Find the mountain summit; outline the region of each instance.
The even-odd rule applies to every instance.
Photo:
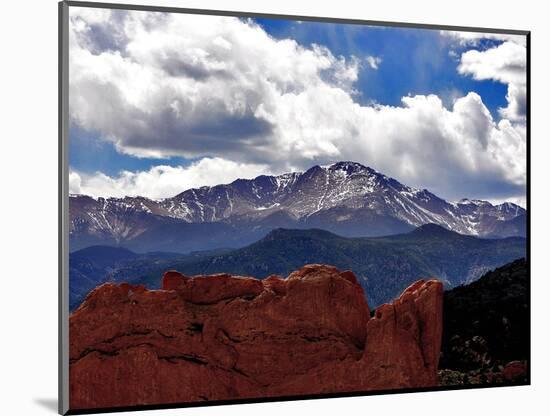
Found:
[[[74,250],[94,244],[116,244],[140,251],[149,250],[187,251],[223,247],[237,247],[256,241],[275,228],[320,228],[345,236],[378,236],[406,232],[425,224],[437,224],[447,229],[463,234],[488,237],[525,236],[525,209],[511,203],[493,205],[487,201],[463,200],[456,203],[446,201],[430,192],[407,186],[373,169],[354,162],[339,162],[328,166],[314,166],[304,172],[293,172],[275,176],[262,175],[250,180],[239,179],[229,184],[187,190],[171,198],[156,201],[141,197],[109,198],[93,198],[80,195],[70,196],[71,240]]]

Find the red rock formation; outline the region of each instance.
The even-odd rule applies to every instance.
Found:
[[[141,286],[105,284],[92,291],[84,302],[70,317],[70,400],[72,409],[202,401],[361,391],[436,385],[442,323],[442,284],[435,280],[415,282],[394,303],[380,306],[372,319],[362,290],[354,274],[323,265],[307,265],[285,278],[271,276],[264,280],[221,274],[210,276],[187,277],[175,272],[165,272],[161,290],[148,290]]]

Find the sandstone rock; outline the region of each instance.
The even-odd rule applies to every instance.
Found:
[[[70,317],[70,409],[85,409],[149,404],[172,403],[376,390],[406,387],[423,387],[436,385],[441,333],[442,284],[436,280],[420,281],[412,285],[392,304],[382,305],[372,318],[362,289],[353,273],[324,265],[307,265],[287,277],[271,276],[264,280],[222,274],[190,277],[171,271],[164,274],[161,291],[126,285],[105,284],[95,289]]]

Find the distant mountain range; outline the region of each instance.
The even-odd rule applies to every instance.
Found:
[[[209,274],[220,272],[265,278],[272,274],[285,275],[307,263],[321,263],[333,265],[343,270],[350,269],[356,274],[369,297],[368,304],[372,307],[391,300],[411,283],[420,278],[435,277],[443,281],[448,288],[473,281],[489,270],[511,261],[525,256],[525,239],[521,237],[512,237],[501,239],[485,239],[459,234],[434,224],[428,224],[404,234],[381,237],[346,238],[319,229],[303,230],[275,229],[259,241],[240,249],[182,255],[163,253],[140,255],[112,247],[113,254],[103,254],[109,247],[91,247],[71,254],[71,305],[76,307],[91,288],[102,282],[98,277],[107,275],[109,280],[144,284],[151,288],[158,287],[164,271],[174,269],[188,275]],[[113,259],[113,265],[100,265],[104,272],[87,268],[87,259],[96,256],[101,252],[101,258]],[[89,288],[88,280],[92,280],[96,283]],[[80,289],[87,284],[89,289],[84,292]],[[72,293],[73,286],[80,293]],[[87,278],[92,272],[94,277]]]
[[[80,304],[89,291],[101,284],[107,282],[116,282],[133,281],[146,273],[160,270],[164,267],[168,267],[178,261],[190,261],[199,258],[222,254],[230,250],[216,250],[185,254],[165,252],[153,252],[142,254],[133,252],[125,248],[109,246],[91,246],[86,248],[72,252],[69,257],[69,273],[70,309],[72,310]]]
[[[82,195],[71,195],[70,200],[70,243],[71,251],[94,245],[110,245],[124,247],[138,252],[159,251],[185,252],[227,247],[243,247],[265,236],[272,230],[280,227],[298,229],[320,228],[346,237],[377,236],[404,233],[424,224],[433,223],[462,234],[493,238],[526,235],[526,210],[512,203],[493,205],[486,201],[464,199],[456,203],[446,201],[428,191],[409,187],[370,168],[354,162],[339,162],[329,166],[315,166],[304,172],[289,173],[277,176],[262,176],[249,180],[239,179],[229,184],[187,190],[176,196],[158,201],[140,197],[112,198],[94,198]]]

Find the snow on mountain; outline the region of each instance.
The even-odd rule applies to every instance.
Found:
[[[347,229],[335,229],[335,223],[363,223],[362,234],[369,234],[368,222],[378,222],[383,219],[407,226],[415,227],[432,222],[459,233],[480,236],[500,236],[501,231],[511,235],[519,235],[523,230],[516,225],[510,226],[509,222],[525,215],[526,210],[512,203],[493,205],[486,201],[464,199],[457,202],[448,202],[425,190],[409,187],[368,167],[352,162],[340,162],[327,166],[315,166],[304,172],[287,173],[277,176],[262,176],[249,180],[239,179],[229,184],[187,190],[173,197],[158,201],[142,197],[102,198],[95,199],[85,196],[70,196],[71,237],[76,238],[91,236],[118,242],[135,238],[157,224],[171,220],[192,224],[215,223],[240,224],[244,221],[251,227],[260,222],[282,215],[289,221],[295,221],[297,227],[304,227],[315,219],[315,225],[345,234]]]

